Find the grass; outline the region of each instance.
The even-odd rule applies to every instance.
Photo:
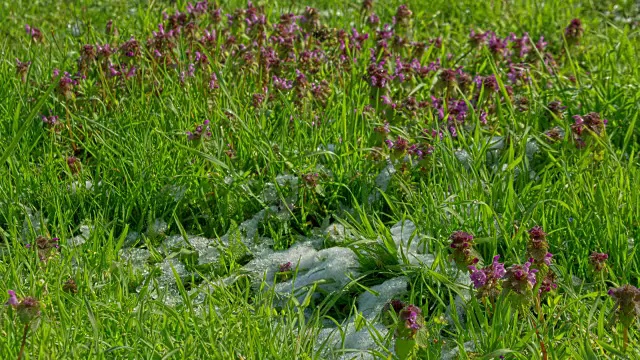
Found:
[[[20,354],[24,328],[14,307],[0,308],[1,358],[249,359],[350,357],[359,355],[317,340],[323,329],[339,325],[345,338],[356,328],[369,331],[378,344],[369,346],[375,358],[401,357],[394,333],[405,324],[396,320],[385,333],[379,316],[371,320],[359,313],[357,296],[388,279],[406,275],[409,287],[402,300],[420,307],[422,329],[409,357],[506,359],[633,358],[640,356],[637,321],[632,319],[626,341],[624,321],[612,323],[616,310],[607,289],[629,284],[639,286],[640,195],[638,106],[640,93],[637,65],[639,10],[633,1],[449,1],[407,1],[413,14],[408,37],[428,44],[419,61],[424,66],[439,59],[441,69],[402,83],[393,79],[381,90],[370,85],[370,48],[375,48],[375,30],[365,23],[360,4],[330,0],[308,2],[319,11],[322,27],[309,32],[312,39],[327,37],[323,43],[296,40],[295,59],[266,70],[265,55],[248,41],[258,35],[235,26],[228,29],[249,51],[227,44],[223,20],[213,46],[191,42],[183,29],[166,61],[157,59],[145,42],[163,21],[162,12],[186,11],[186,1],[75,1],[62,4],[38,0],[0,3],[0,206],[0,291],[15,290],[19,299],[30,296],[41,302],[41,316],[28,322],[24,352]],[[450,234],[461,229],[474,235],[474,250],[486,262],[498,253],[507,266],[527,262],[528,229],[538,224],[546,231],[557,288],[520,307],[507,298],[479,299],[466,279],[465,269],[454,271],[450,265]],[[244,245],[242,223],[263,209],[266,215],[257,228],[256,237],[272,241],[270,248],[279,252],[317,238],[325,249],[336,245],[352,249],[360,265],[355,276],[331,292],[324,283],[309,287],[309,296],[285,296],[246,268],[250,261],[269,256]],[[112,55],[121,75],[111,76],[109,66],[90,61],[87,77],[65,94],[53,69],[75,73],[83,44],[124,44],[132,35],[141,41],[140,56]],[[469,44],[469,29],[494,31],[499,38],[529,33],[528,80],[510,83],[508,63],[485,46],[475,49]],[[431,265],[417,264],[396,248],[390,227],[407,219],[417,225],[412,239],[433,256]],[[171,250],[163,246],[172,235],[200,235],[215,243],[219,255],[213,264],[197,264],[197,243]],[[464,121],[454,124],[455,135],[431,104],[431,96],[457,99],[469,109]],[[584,130],[585,148],[577,149],[572,116],[595,112],[609,120],[601,135]],[[472,81],[468,88],[445,83],[442,72],[462,66],[471,77],[497,74],[495,92]],[[315,96],[297,80],[292,90],[278,90],[271,75],[294,80],[299,67],[311,82],[327,80],[325,97]],[[417,155],[386,148],[384,139],[397,142],[399,137],[433,148],[416,166]],[[298,2],[265,2],[262,10],[271,25],[285,12],[305,13]],[[351,30],[370,33],[358,51],[348,39],[341,54],[338,29]],[[33,246],[38,236],[59,238],[60,249],[51,249],[42,262]],[[400,1],[376,2],[372,10],[390,24]],[[120,254],[130,248],[147,249],[151,257],[138,265],[126,262]],[[324,48],[327,58],[309,66],[301,63],[303,49]],[[184,134],[209,119],[211,136],[192,141]],[[564,33],[573,18],[581,18],[584,30],[577,42]],[[408,45],[394,50],[390,39],[391,71],[397,54],[409,62],[416,52]],[[589,258],[593,251],[607,253],[606,271],[595,272]],[[334,243],[325,229],[341,223],[348,234]],[[24,32],[25,23],[41,29],[44,39],[38,43]],[[383,187],[377,176],[391,162],[396,172]],[[198,64],[193,76],[188,75],[197,50],[208,56],[209,63]],[[554,143],[545,132],[556,127],[566,134]],[[16,70],[16,59],[32,62],[22,77]],[[222,15],[247,5],[236,1],[224,5]],[[211,20],[202,16],[195,31],[198,38]],[[85,225],[91,229],[85,243],[74,246]],[[550,102],[559,100],[566,109],[552,116]],[[549,43],[543,52],[532,46],[542,35]],[[40,116],[60,116],[56,127],[44,123]],[[430,105],[412,108],[407,99],[412,96]],[[104,27],[111,18],[120,35],[109,34]],[[279,183],[280,175],[291,175],[299,185]],[[304,275],[295,264],[285,280]],[[261,105],[253,106],[255,93],[267,97]],[[389,134],[375,131],[389,121]],[[552,54],[556,63],[544,62],[544,53]],[[210,89],[211,73],[216,74],[216,88]],[[69,292],[68,279],[74,280],[77,290]],[[450,102],[443,110],[449,114],[456,107]],[[169,287],[161,277],[174,276]],[[383,104],[387,94],[396,105]],[[162,297],[170,286],[174,297]],[[273,189],[273,200],[263,196]]]

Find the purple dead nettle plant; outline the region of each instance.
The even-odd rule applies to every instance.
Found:
[[[20,78],[23,83],[26,82],[26,77],[28,72],[31,65],[31,61],[27,61],[23,62],[16,58],[16,75]]]
[[[210,138],[212,134],[210,128],[210,120],[206,120],[202,123],[204,124],[196,125],[196,126],[193,132],[189,131],[186,132],[187,136],[188,136],[188,140],[195,141],[195,140],[206,139]]]
[[[44,38],[42,33],[40,29],[35,27],[33,27],[28,24],[25,25],[25,30],[27,34],[33,41],[37,43],[41,43],[42,42]]]
[[[458,268],[462,270],[469,270],[469,266],[477,264],[479,262],[479,258],[473,247],[473,235],[470,234],[463,231],[456,231],[449,238],[451,242],[450,246],[452,253],[449,258],[454,261]]]
[[[576,17],[575,19],[571,20],[570,24],[566,27],[564,32],[564,36],[566,40],[569,45],[574,45],[578,44],[584,32],[584,29],[582,25],[582,21]]]
[[[26,297],[19,300],[14,290],[8,290],[9,298],[5,305],[15,309],[18,315],[18,318],[22,324],[27,325],[40,316],[41,312],[41,308],[40,304],[36,298],[30,297]]]
[[[467,266],[470,272],[470,276],[478,298],[487,298],[493,301],[501,292],[502,289],[500,280],[505,276],[506,270],[503,263],[499,263],[500,255],[495,255],[491,264],[483,268],[478,268],[474,265]]]
[[[31,249],[37,252],[39,258],[42,262],[46,262],[55,255],[60,248],[58,238],[47,238],[43,236],[38,236],[33,244],[26,244],[25,246],[27,249]]]
[[[532,260],[530,260],[521,265],[517,264],[513,265],[508,268],[502,281],[503,294],[505,294],[511,300],[514,305],[526,305],[531,303],[534,299],[533,289],[535,288],[537,281],[536,273],[538,272],[538,269],[531,269]]]
[[[562,119],[564,118],[564,111],[565,111],[567,107],[563,106],[562,102],[558,100],[555,100],[550,102],[547,106],[547,108],[549,111],[555,118]]]
[[[628,284],[617,288],[612,288],[608,291],[608,295],[616,302],[612,310],[613,314],[610,324],[620,323],[623,327],[623,343],[625,350],[629,344],[628,333],[629,327],[636,322],[637,318],[640,317],[640,289]]]
[[[278,281],[285,281],[290,278],[292,271],[294,270],[292,262],[288,262],[278,265],[277,271],[275,275],[275,280]]]
[[[406,306],[400,311],[398,315],[400,322],[400,326],[396,330],[396,337],[408,339],[414,339],[418,331],[423,328],[424,324],[424,318],[422,315],[422,310],[418,307],[411,304]]]
[[[584,115],[573,115],[574,122],[571,126],[571,130],[575,146],[580,149],[585,147],[587,145],[587,141],[593,138],[599,138],[604,136],[608,120],[601,118],[599,113],[593,112]]]
[[[82,165],[80,159],[74,156],[70,156],[66,158],[66,162],[72,174],[78,174],[82,169]]]
[[[595,272],[605,272],[607,271],[607,267],[606,263],[608,259],[608,254],[604,253],[600,253],[593,251],[589,257],[589,262],[592,268]]]
[[[527,244],[527,257],[534,259],[536,264],[544,264],[548,266],[550,265],[551,258],[552,256],[549,252],[549,245],[547,239],[546,240],[547,235],[540,226],[536,225],[528,231],[529,236],[529,240]]]
[[[308,173],[302,175],[302,179],[306,186],[307,186],[312,189],[317,187],[319,183],[320,177],[321,176],[317,173]]]
[[[8,290],[9,298],[5,305],[16,311],[19,320],[23,326],[23,331],[20,348],[18,356],[18,360],[22,359],[23,357],[28,334],[31,324],[41,316],[41,304],[35,297],[26,297],[19,300],[14,290]]]
[[[547,239],[546,240],[547,235],[540,226],[535,226],[529,230],[528,229],[529,239],[527,246],[527,256],[530,260],[529,261],[533,266],[537,272],[536,276],[539,283],[539,294],[544,294],[556,289],[557,287],[555,274],[551,268],[553,255],[549,251],[549,245]]]

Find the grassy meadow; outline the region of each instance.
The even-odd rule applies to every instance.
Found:
[[[634,1],[437,0],[429,1],[233,1],[18,0],[0,2],[0,303],[0,359],[640,359],[640,243],[640,66],[640,5]]]

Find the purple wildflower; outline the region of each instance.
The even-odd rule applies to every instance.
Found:
[[[499,58],[503,57],[505,54],[507,47],[507,39],[503,40],[497,37],[495,33],[491,33],[491,37],[489,39],[488,46],[491,53],[495,56]]]
[[[560,119],[563,119],[564,115],[564,111],[566,110],[566,106],[563,106],[561,101],[556,100],[551,102],[547,105],[547,107],[551,114],[555,116]]]
[[[315,188],[318,186],[319,178],[319,174],[317,173],[308,173],[302,175],[302,179],[306,185],[310,188]]]
[[[28,24],[25,25],[25,30],[28,36],[30,36],[33,41],[36,42],[42,42],[43,38],[43,34],[39,28],[33,27]]]
[[[6,301],[5,305],[16,307],[19,303],[16,294],[14,290],[8,290],[9,298],[7,302]]]
[[[539,294],[542,294],[550,292],[556,289],[557,289],[557,285],[555,281],[555,274],[553,271],[549,270],[550,271],[547,271],[544,277],[541,281],[539,289]]]
[[[28,324],[35,319],[40,316],[40,305],[36,298],[30,297],[24,297],[16,307],[18,315],[19,320],[24,324]]]
[[[608,291],[608,295],[614,299],[615,303],[613,310],[614,314],[614,318],[611,320],[616,320],[621,322],[625,328],[628,328],[640,314],[640,289],[637,288],[631,285],[625,285],[617,288],[613,288]]]
[[[532,262],[528,261],[522,265],[513,265],[508,268],[502,282],[503,289],[514,293],[521,296],[521,300],[530,300],[531,292],[535,286],[537,281],[536,277],[537,269],[531,269]]]
[[[527,245],[527,256],[533,258],[537,264],[545,263],[550,260],[550,255],[548,251],[549,245],[546,239],[547,234],[543,230],[540,226],[535,226],[528,231],[529,235],[529,241]]]
[[[478,298],[489,297],[494,298],[500,293],[500,284],[499,280],[505,276],[506,272],[504,265],[505,264],[499,263],[500,255],[495,255],[491,264],[481,269],[475,268],[477,267],[471,264],[468,268],[470,272],[470,277],[477,291]]]
[[[25,82],[27,73],[31,64],[31,61],[27,61],[23,62],[16,58],[16,73],[20,78],[22,82]]]
[[[470,30],[469,42],[472,47],[477,48],[482,46],[486,43],[487,39],[487,32],[483,32],[485,33],[479,31],[477,32],[473,29]]]
[[[607,262],[609,256],[605,253],[599,253],[594,251],[589,257],[589,260],[591,265],[596,272],[606,271],[606,260]]]
[[[551,264],[553,255],[554,254],[548,253],[544,256],[543,261],[543,263],[547,266],[551,266]]]
[[[186,133],[188,136],[188,140],[195,141],[195,140],[199,140],[202,138],[207,138],[211,137],[210,122],[209,120],[205,120],[202,125],[197,125],[195,128],[194,132],[187,131]]]
[[[290,262],[285,262],[287,263],[280,264],[278,269],[280,273],[288,272],[292,270],[292,263]]]
[[[424,320],[422,316],[422,310],[418,307],[414,305],[406,305],[398,314],[399,319],[402,323],[400,327],[396,331],[396,337],[407,339],[413,339],[417,333],[424,325]]]
[[[463,231],[455,231],[450,237],[451,242],[450,247],[452,250],[452,258],[460,269],[468,269],[469,266],[475,264],[479,261],[472,247],[473,245],[473,235],[470,234]]]
[[[293,81],[291,80],[286,79],[278,77],[274,75],[272,78],[274,87],[279,90],[284,91],[289,90],[293,88]]]
[[[577,44],[582,36],[584,31],[581,20],[577,18],[571,20],[570,24],[566,27],[564,32],[565,38],[569,44]]]

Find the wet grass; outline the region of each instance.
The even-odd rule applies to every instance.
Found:
[[[163,11],[170,15],[187,8],[186,2],[142,1],[7,2],[0,4],[0,202],[0,291],[15,290],[19,299],[32,295],[42,304],[40,317],[29,322],[23,358],[212,358],[216,359],[321,358],[328,356],[317,339],[322,329],[354,316],[358,327],[377,329],[357,315],[356,297],[368,288],[403,274],[410,282],[403,300],[422,308],[424,335],[414,355],[419,358],[438,358],[458,347],[459,358],[637,358],[640,354],[636,319],[625,341],[624,321],[614,323],[615,304],[606,290],[628,284],[639,285],[638,247],[640,208],[638,105],[638,7],[633,2],[545,1],[464,1],[407,1],[414,15],[404,37],[426,42],[425,52],[417,56],[422,67],[440,61],[439,68],[401,83],[396,77],[380,89],[372,85],[369,48],[378,49],[376,64],[383,56],[359,3],[314,0],[321,24],[308,31],[300,18],[302,39],[296,38],[293,61],[278,39],[260,39],[260,31],[245,31],[244,13],[228,28],[225,13],[247,6],[238,2],[224,5],[219,26],[210,14],[197,19],[194,39],[200,39],[206,27],[218,29],[217,39],[209,46],[190,39],[184,23],[171,51],[158,58],[146,40],[163,20]],[[360,262],[359,277],[340,290],[301,302],[295,296],[284,300],[267,284],[257,285],[243,267],[256,256],[251,250],[219,243],[221,256],[213,266],[195,266],[188,251],[164,251],[161,246],[168,235],[198,234],[215,241],[263,209],[267,215],[257,228],[257,236],[272,239],[274,250],[284,250],[309,238],[319,238],[324,247],[339,245],[353,249]],[[527,262],[528,230],[537,224],[546,231],[557,288],[541,295],[532,293],[530,306],[515,306],[508,298],[478,299],[473,288],[456,281],[450,267],[450,234],[461,229],[474,235],[474,251],[486,262],[498,253],[507,266]],[[416,238],[434,258],[431,266],[411,264],[395,247],[388,228],[405,219],[417,224]],[[468,30],[493,31],[501,39],[527,32],[531,40],[527,57],[496,56],[489,46],[471,47]],[[19,358],[24,328],[13,306],[0,308],[0,354],[6,359]],[[112,44],[115,50],[132,36],[140,40],[140,54],[132,57],[117,51],[108,59],[89,60],[84,79],[76,74],[83,44]],[[155,289],[154,275],[167,256],[183,262],[190,274],[175,273],[179,302],[168,305]],[[305,6],[283,1],[264,3],[268,34],[282,13],[305,14]],[[577,130],[573,116],[595,112],[608,121],[603,131]],[[417,52],[415,45],[393,46],[390,38],[387,70],[393,74],[396,55],[408,63]],[[141,268],[122,260],[121,250],[130,247],[148,249],[151,255]],[[431,97],[453,101],[442,108],[449,115],[457,105],[466,109],[462,122],[440,118]],[[383,24],[391,23],[400,2],[376,2],[373,9]],[[381,335],[377,356],[393,358],[395,325]],[[448,84],[442,73],[459,67],[478,82]],[[36,237],[59,238],[59,248],[46,253],[34,251]],[[344,224],[349,236],[334,244],[324,231],[331,224]],[[311,65],[301,63],[303,49],[323,49],[326,57]],[[353,27],[370,35],[357,50],[358,40],[348,38],[342,51],[339,28],[349,37]],[[595,272],[589,257],[595,251],[608,254],[605,271]],[[526,65],[527,79],[510,82],[510,62]],[[260,40],[275,47],[280,65],[267,65]],[[572,39],[564,30],[574,18],[581,18],[584,32]],[[187,136],[207,119],[210,133],[194,141]],[[70,72],[71,90],[62,87],[54,69]],[[426,156],[398,147],[399,137],[422,149]],[[73,246],[84,224],[92,229],[84,245]],[[297,188],[277,183],[283,173],[299,180]],[[25,23],[42,30],[41,42],[25,33]],[[292,89],[278,88],[273,76],[292,81]],[[379,176],[390,163],[395,171],[386,182]],[[466,300],[460,310],[451,310],[456,295]],[[59,116],[55,126],[43,122],[41,116]],[[497,73],[495,90],[482,80]],[[296,68],[307,74],[309,85],[296,78]],[[20,74],[15,59],[32,63]],[[195,51],[207,55],[208,63],[196,62]],[[328,84],[316,94],[310,90],[324,79]],[[119,31],[117,35],[104,28],[109,19]],[[548,43],[545,49],[534,48],[541,35]],[[563,135],[555,142],[549,132],[556,127]],[[567,108],[553,112],[553,101]],[[256,104],[256,94],[263,94],[264,102]],[[388,121],[389,133],[380,132]]]

